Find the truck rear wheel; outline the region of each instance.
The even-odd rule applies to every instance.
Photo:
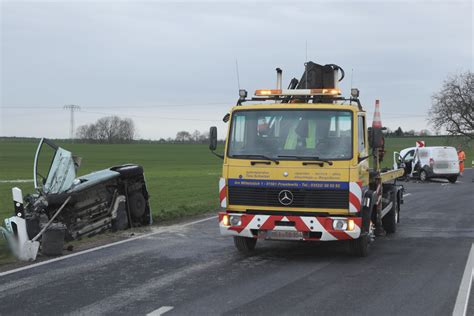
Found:
[[[391,209],[382,220],[383,227],[386,232],[389,233],[394,233],[396,232],[396,228],[398,221],[398,210],[399,212],[398,205],[398,200],[396,196],[395,194],[392,203],[392,207]]]
[[[369,236],[368,234],[363,234],[365,235],[361,235],[358,239],[351,240],[350,243],[351,252],[356,256],[359,257],[367,257],[370,249]]]
[[[235,246],[238,250],[240,252],[244,254],[248,254],[252,252],[255,248],[256,247],[257,239],[255,238],[244,237],[238,236],[234,236],[234,242]]]
[[[456,183],[457,179],[457,176],[451,176],[447,178],[450,183]]]

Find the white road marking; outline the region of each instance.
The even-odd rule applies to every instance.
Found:
[[[471,289],[474,276],[474,244],[472,244],[470,252],[467,260],[466,265],[456,300],[452,316],[465,316],[467,312],[467,308]]]
[[[180,225],[174,225],[167,227],[163,227],[163,229],[159,231],[146,234],[127,239],[104,245],[98,247],[92,248],[75,253],[68,255],[44,261],[26,266],[19,268],[0,273],[0,277],[22,271],[34,268],[40,266],[55,262],[61,261],[73,257],[85,254],[99,250],[122,244],[139,239],[145,238],[162,233],[167,232],[173,231],[173,227],[174,228],[178,229],[196,224],[217,218],[217,216],[213,216],[207,218],[187,223]]]
[[[35,181],[32,179],[16,179],[14,180],[0,180],[0,183],[27,183]]]
[[[163,306],[152,312],[147,314],[147,316],[158,316],[162,315],[167,312],[175,308],[172,306]]]
[[[411,193],[407,193],[402,195],[404,196],[402,197],[406,197],[412,195]]]

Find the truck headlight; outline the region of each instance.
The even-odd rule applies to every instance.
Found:
[[[242,222],[241,221],[241,216],[239,215],[231,215],[230,218],[230,225],[233,226],[240,226]]]
[[[333,229],[336,230],[343,231],[347,229],[347,221],[344,219],[337,219],[333,220]]]
[[[355,223],[353,219],[334,219],[333,222],[333,229],[339,231],[350,231],[354,230],[355,226]]]

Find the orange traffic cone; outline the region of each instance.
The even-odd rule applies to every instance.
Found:
[[[380,104],[379,100],[376,100],[375,106],[375,110],[373,119],[372,128],[382,128],[381,116],[380,113]]]

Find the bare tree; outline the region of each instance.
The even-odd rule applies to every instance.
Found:
[[[90,139],[87,137],[89,126],[90,125],[81,125],[83,126],[79,126],[76,131],[76,137],[83,140]]]
[[[401,127],[397,127],[399,128],[394,132],[395,136],[403,136],[404,134],[403,129],[402,131]]]
[[[431,132],[427,129],[422,129],[421,131],[420,129],[419,135],[422,136],[430,136],[431,134]]]
[[[102,117],[95,123],[78,127],[77,132],[78,139],[91,140],[107,143],[120,143],[132,141],[136,135],[136,131],[134,123],[131,119],[120,119],[118,116]]]
[[[429,112],[429,121],[433,126],[437,130],[444,128],[449,135],[463,135],[473,139],[474,137],[474,73],[468,71],[464,73],[450,77],[445,81],[440,91],[433,95],[433,100],[431,108]]]
[[[177,133],[176,137],[176,141],[181,142],[183,142],[190,141],[192,138],[190,133],[186,131],[181,131]]]
[[[198,142],[201,134],[198,130],[195,130],[192,134],[192,139],[194,142]]]
[[[209,139],[209,133],[210,132],[206,131],[202,133],[201,134],[199,137],[199,142],[203,143],[207,143]]]

